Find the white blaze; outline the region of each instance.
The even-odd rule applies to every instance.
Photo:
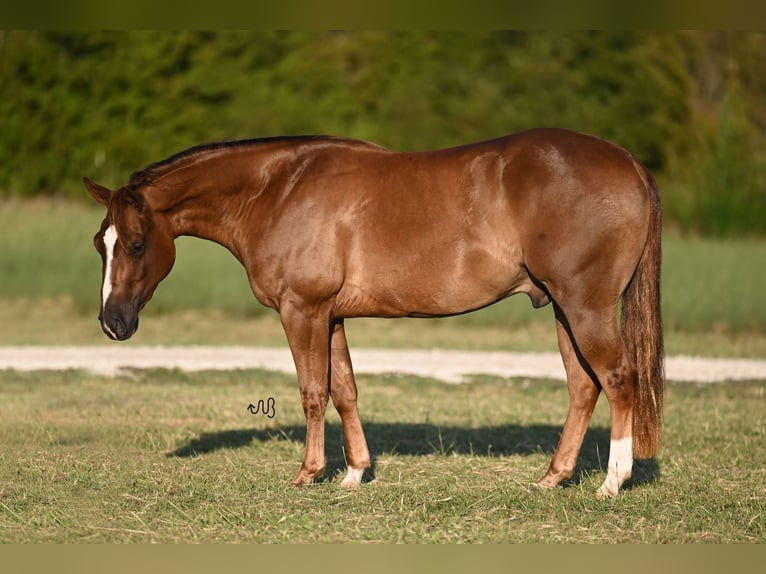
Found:
[[[117,233],[115,227],[110,225],[105,232],[103,237],[105,249],[105,267],[104,278],[102,288],[102,312],[105,311],[105,307],[112,290],[112,266],[114,255],[114,250],[117,240]],[[106,327],[106,321],[102,322]]]

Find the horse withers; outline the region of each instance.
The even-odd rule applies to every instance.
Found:
[[[634,458],[654,457],[659,445],[664,381],[660,302],[661,206],[655,179],[629,152],[602,139],[563,129],[540,129],[435,152],[399,153],[365,142],[329,137],[300,136],[249,140],[196,146],[134,173],[126,184],[114,192],[85,178],[86,188],[108,211],[94,242],[103,260],[100,323],[110,339],[127,340],[138,329],[138,314],[175,262],[174,238],[189,235],[212,240],[228,248],[245,268],[256,299],[278,312],[294,359],[307,426],[305,458],[293,484],[308,484],[324,471],[324,415],[330,398],[341,416],[349,468],[341,486],[356,488],[371,460],[357,408],[357,392],[343,321],[355,317],[442,317],[476,310],[517,293],[526,293],[536,308],[552,303],[569,390],[570,407],[558,445],[540,485],[553,488],[572,476],[586,430],[601,390],[605,391],[611,411],[611,437],[607,476],[596,494],[613,497],[631,473]]]

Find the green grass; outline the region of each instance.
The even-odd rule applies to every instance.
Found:
[[[602,397],[587,435],[575,479],[568,487],[542,492],[531,485],[546,469],[567,410],[567,391],[562,383],[484,378],[460,386],[413,378],[360,377],[360,407],[375,465],[359,492],[341,490],[338,478],[343,465],[342,434],[337,414],[327,411],[327,480],[299,490],[289,484],[299,467],[303,451],[304,421],[294,378],[261,371],[185,374],[169,371],[142,371],[111,379],[71,372],[0,374],[0,542],[632,542],[766,542],[766,407],[764,382],[715,385],[672,384],[668,390],[663,450],[657,460],[637,461],[633,478],[618,500],[599,501],[593,494],[604,477],[608,451],[608,409]],[[245,409],[249,402],[270,396],[276,399],[276,417],[253,416]]]
[[[8,201],[0,203],[0,294],[0,344],[104,341],[95,320],[99,299],[101,262],[90,241],[103,216],[103,208],[64,202],[42,201],[30,202]],[[667,233],[664,241],[663,306],[669,352],[718,356],[766,356],[766,239],[733,240],[681,239]],[[250,292],[244,270],[230,254],[218,245],[192,238],[179,238],[177,263],[144,312],[137,342],[194,343],[284,344],[284,338],[272,312],[261,307]],[[525,296],[517,296],[478,312],[454,318],[434,320],[354,321],[348,333],[354,345],[472,348],[499,348],[523,350],[556,349],[556,340],[551,309],[534,310]]]

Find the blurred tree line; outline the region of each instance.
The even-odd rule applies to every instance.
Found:
[[[143,31],[72,32],[0,31],[0,196],[64,195],[85,197],[81,182],[84,174],[113,187],[124,183],[132,171],[192,145],[212,141],[287,134],[332,134],[371,140],[398,150],[418,150],[455,145],[540,126],[569,127],[610,139],[634,152],[657,175],[662,187],[667,222],[686,232],[720,235],[766,234],[766,34],[759,32],[387,32]]]

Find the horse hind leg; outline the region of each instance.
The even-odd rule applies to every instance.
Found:
[[[620,487],[632,476],[633,458],[633,426],[634,392],[636,381],[635,369],[629,364],[627,355],[623,350],[619,366],[605,372],[603,376],[605,393],[609,401],[611,416],[610,448],[608,463],[607,476],[597,492],[598,498],[609,498],[618,496]]]
[[[572,305],[563,309],[581,366],[594,377],[593,382],[602,388],[609,402],[611,423],[609,459],[606,479],[597,491],[597,496],[601,498],[617,496],[620,487],[631,476],[633,463],[632,436],[635,380],[636,374],[625,350],[618,326],[615,305],[596,306],[584,304]],[[589,405],[591,400],[595,403],[591,394],[583,401]],[[584,412],[583,407],[575,405],[575,412]],[[579,388],[583,389],[581,381]]]
[[[555,305],[556,321],[559,346],[566,372],[570,403],[569,409],[559,442],[546,473],[538,482],[541,487],[554,488],[573,475],[585,433],[596,405],[600,389],[583,367],[578,357],[566,326],[566,320],[559,307]]]
[[[343,322],[334,323],[331,344],[331,357],[330,392],[334,406],[339,414],[342,422],[346,445],[346,454],[348,466],[347,473],[341,484],[342,487],[352,489],[358,488],[365,470],[370,467],[370,457],[357,406],[357,389],[346,338]]]

